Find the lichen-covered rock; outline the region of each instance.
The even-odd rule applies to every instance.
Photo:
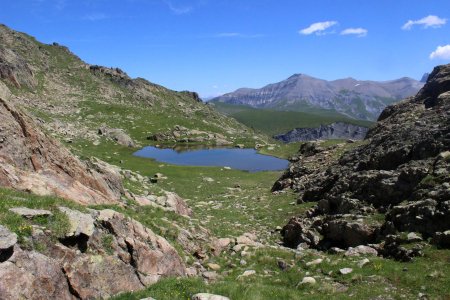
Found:
[[[88,237],[92,235],[95,229],[93,217],[90,214],[84,213],[64,207],[59,207],[58,209],[67,216],[69,221],[70,227],[66,235],[68,237],[74,236],[78,236],[82,234]]]

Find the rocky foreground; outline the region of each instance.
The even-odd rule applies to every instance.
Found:
[[[0,226],[0,294],[3,299],[88,299],[107,298],[120,292],[139,290],[158,281],[163,276],[186,276],[185,265],[175,249],[163,238],[155,234],[140,223],[112,210],[92,211],[84,213],[64,207],[59,207],[60,211],[68,217],[70,230],[56,243],[51,239],[49,233],[37,227],[33,228],[32,240],[34,244],[45,245],[45,254],[32,250],[22,249],[17,242],[17,235]],[[52,215],[50,211],[38,211],[19,208],[15,212],[27,218]]]
[[[303,215],[291,219],[282,231],[284,243],[288,247],[314,248],[333,251],[343,248],[367,245],[384,256],[408,261],[413,257],[421,254],[421,244],[414,246],[415,242],[426,240],[441,247],[450,248],[450,65],[435,67],[426,84],[417,95],[385,109],[379,118],[377,125],[369,131],[363,145],[343,154],[337,162],[327,162],[327,154],[333,149],[325,149],[313,143],[303,145],[293,163],[273,187],[273,192],[292,187],[298,194],[298,202],[318,202],[315,206]],[[409,247],[400,246],[401,243],[414,243]]]

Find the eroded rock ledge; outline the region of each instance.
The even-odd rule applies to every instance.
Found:
[[[305,215],[291,219],[282,231],[285,245],[292,247],[312,247],[326,250],[335,247],[344,248],[370,244],[384,255],[406,260],[420,253],[420,249],[406,249],[398,245],[406,239],[400,237],[399,232],[415,232],[425,240],[429,239],[443,247],[449,246],[444,242],[449,235],[450,221],[450,65],[435,67],[424,87],[416,96],[384,109],[376,126],[370,130],[363,145],[343,154],[337,162],[322,162],[313,166],[303,163],[323,156],[327,149],[322,149],[315,144],[306,144],[300,149],[298,161],[292,163],[289,169],[274,185],[273,192],[290,187],[299,193],[298,202],[317,202],[316,206],[309,210]]]

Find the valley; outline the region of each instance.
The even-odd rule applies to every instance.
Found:
[[[384,108],[394,99],[372,101],[377,113],[382,111],[378,124],[373,123],[375,112],[311,107],[304,111],[282,111],[265,105],[263,110],[214,101],[205,105],[196,93],[173,91],[140,78],[132,79],[123,70],[86,64],[63,45],[40,43],[29,35],[0,26],[0,41],[0,298],[15,299],[195,299],[197,293],[217,294],[230,299],[445,299],[450,296],[449,203],[449,117],[450,65],[439,66],[432,72],[426,85],[416,96]],[[207,147],[257,149],[258,153],[288,160],[290,165],[283,171],[248,172],[229,167],[176,165],[134,155],[140,148],[147,147]],[[272,139],[273,135],[301,127],[311,128],[342,121],[370,129],[365,140],[332,139],[327,141],[284,143]],[[406,81],[408,86],[419,87],[408,79],[387,83],[396,86]]]

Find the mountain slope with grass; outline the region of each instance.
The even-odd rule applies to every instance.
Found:
[[[141,145],[242,144],[253,147],[258,143],[262,153],[297,160],[296,150],[304,144],[265,144],[265,138],[233,119],[222,115],[199,101],[195,93],[172,91],[142,79],[130,79],[122,70],[85,64],[61,45],[44,45],[29,36],[1,26],[0,32],[0,134],[0,299],[139,299],[150,297],[160,300],[199,299],[199,293],[217,294],[233,300],[272,299],[349,299],[413,299],[419,297],[440,298],[450,295],[449,251],[420,241],[422,255],[407,263],[385,258],[372,252],[360,252],[349,249],[339,252],[322,252],[315,249],[293,249],[282,246],[280,232],[289,219],[308,213],[315,204],[310,202],[296,204],[297,194],[289,189],[273,193],[270,188],[282,172],[245,172],[224,167],[204,167],[172,165],[132,155]],[[345,143],[334,140],[318,143],[321,156],[313,161],[324,166],[336,161],[346,152],[366,142]],[[424,180],[426,184],[436,184],[441,177]],[[89,195],[95,195],[103,201],[89,201]],[[68,187],[75,188],[78,193],[67,194]],[[372,216],[372,222],[381,221],[381,215]],[[41,184],[26,185],[32,179]]]
[[[370,127],[373,123],[369,121],[353,119],[337,112],[332,110],[316,109],[311,109],[307,112],[287,111],[279,111],[271,109],[259,109],[243,105],[235,105],[217,101],[207,102],[216,109],[224,114],[232,117],[244,124],[253,129],[271,136],[285,133],[295,128],[314,128],[323,125],[329,125],[336,122],[340,122],[365,127]]]
[[[331,81],[322,80],[303,74],[295,74],[286,80],[257,89],[243,88],[213,99],[211,101],[239,105],[247,105],[252,107],[288,111],[295,111],[306,112],[312,108],[333,110],[353,118],[374,121],[386,106],[415,94],[424,84],[411,78],[402,78],[395,80],[378,82],[374,81],[364,81],[348,78]]]

